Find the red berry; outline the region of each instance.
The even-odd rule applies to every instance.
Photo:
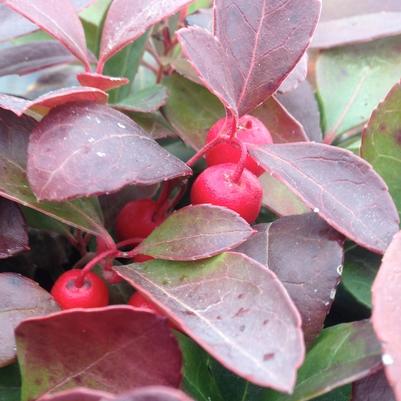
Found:
[[[232,177],[236,169],[236,165],[230,163],[226,164],[221,164],[207,168],[199,175],[192,186],[191,195],[192,204],[208,204],[223,206],[235,211],[250,223],[255,221],[261,209],[263,190],[256,176],[249,171],[244,169],[238,183],[232,181]]]
[[[130,202],[124,206],[118,215],[116,221],[116,232],[117,236],[120,241],[127,240],[131,238],[145,238],[150,235],[153,230],[161,223],[163,219],[155,216],[157,203],[150,199],[143,199]]]
[[[109,301],[109,293],[106,284],[95,274],[89,271],[85,276],[84,283],[81,287],[77,287],[76,282],[82,271],[78,269],[72,269],[62,274],[57,280],[52,288],[51,293],[56,301],[62,309],[81,308],[91,308],[107,306]]]
[[[239,123],[240,128],[235,136],[245,144],[255,144],[260,145],[273,143],[271,134],[261,121],[254,117],[249,115],[246,115],[240,118]],[[206,159],[208,166],[211,166],[224,163],[236,163],[239,161],[241,154],[241,150],[235,144],[229,143],[221,143],[212,148],[206,155]],[[206,139],[206,143],[210,142],[219,135],[226,124],[226,127],[230,127],[231,124],[230,119],[222,118],[213,125],[209,131]],[[247,169],[257,176],[260,176],[264,171],[252,157],[248,155],[245,166]]]
[[[149,300],[139,292],[137,290],[131,297],[128,302],[128,304],[134,307],[148,310],[148,311],[152,312],[161,316],[165,316],[164,315],[160,310],[154,303]]]

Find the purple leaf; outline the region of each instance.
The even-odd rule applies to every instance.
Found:
[[[160,386],[150,386],[139,389],[132,391],[134,392],[129,393],[116,397],[114,401],[194,401],[181,391],[166,387]],[[100,401],[108,401],[103,399]]]
[[[109,9],[104,25],[102,35],[98,68],[98,72],[102,72],[105,62],[115,54],[142,35],[151,26],[163,19],[175,13],[182,7],[189,3],[192,0],[149,0],[145,2],[142,0],[114,0]]]
[[[280,103],[289,113],[292,116],[302,125],[308,138],[312,141],[321,142],[323,135],[320,123],[321,118],[319,108],[311,85],[308,81],[304,81],[294,90],[288,93],[282,94],[278,94],[276,98]]]
[[[37,198],[57,201],[117,191],[128,184],[148,185],[191,174],[191,169],[178,159],[171,155],[147,135],[145,131],[132,120],[123,114],[106,106],[87,102],[88,103],[71,103],[54,109],[40,122],[31,135],[28,151],[28,165],[27,169],[28,179]]]
[[[22,385],[22,400],[25,401],[37,398],[46,394],[53,393],[79,386],[86,386],[97,390],[117,393],[148,385],[165,385],[177,387],[181,380],[181,355],[177,342],[171,333],[165,319],[148,312],[136,310],[128,306],[108,306],[110,307],[87,310],[80,309],[65,311],[42,318],[25,319],[16,329],[17,353],[23,380]]]
[[[392,390],[387,380],[383,370],[355,383],[354,382],[352,396],[352,401],[396,401]]]
[[[401,342],[400,331],[401,333],[400,306],[401,266],[401,231],[394,238],[387,250],[384,256],[381,267],[376,278],[372,288],[372,303],[373,307],[372,318],[372,322],[377,335],[381,342],[384,353],[382,359],[384,365],[387,378],[394,391],[397,400],[401,400]]]
[[[77,14],[70,0],[63,0],[62,2],[55,0],[37,0],[33,1],[27,0],[4,0],[3,4],[25,17],[38,26],[64,45],[68,50],[84,64],[87,70],[90,70],[90,66],[86,47],[84,31]]]
[[[158,227],[137,248],[138,254],[143,254],[151,256],[158,259],[185,261],[204,259],[234,248],[250,237],[254,232],[247,222],[236,213],[228,209],[222,207],[209,205],[199,205],[182,208],[174,213]]]
[[[376,0],[327,0],[323,2],[322,15],[312,42],[312,47],[319,48],[328,48],[362,42],[366,42],[385,37],[397,35],[401,34],[401,3],[397,0],[378,1]]]
[[[326,316],[331,307],[342,270],[343,251],[342,247],[343,237],[339,234],[314,213],[305,215],[285,217],[277,220],[270,225],[264,225],[256,226],[259,232],[235,250],[244,253],[272,270],[284,285],[299,311],[302,318],[305,343],[309,346],[321,330]]]
[[[285,80],[283,81],[278,90],[280,93],[284,93],[292,91],[296,89],[300,84],[306,80],[308,71],[308,56],[306,52]]]
[[[57,42],[51,41],[37,41],[39,42],[34,42],[6,48],[0,50],[0,76],[10,75],[12,74],[23,75],[47,68],[53,66],[75,61],[75,58],[61,45]]]
[[[291,116],[275,97],[271,97],[254,111],[251,114],[255,116],[264,123],[264,124],[269,130],[272,136],[274,143],[303,142],[309,140],[301,124]]]
[[[84,72],[84,73],[77,74],[77,78],[81,85],[86,86],[97,88],[101,90],[106,91],[113,89],[115,89],[128,84],[129,80],[124,77],[114,77],[106,76],[101,74]]]
[[[21,251],[29,249],[27,229],[24,218],[20,210],[14,202],[11,202],[3,198],[0,198],[0,259],[9,257]]]
[[[277,1],[255,0],[250,7],[247,0],[215,0],[215,37],[207,31],[194,27],[180,30],[178,36],[184,51],[198,72],[205,85],[231,110],[236,114],[242,115],[251,111],[274,93],[305,53],[318,20],[320,9],[320,0],[299,0]]]
[[[35,282],[23,276],[13,273],[0,273],[0,324],[1,328],[0,335],[0,367],[6,366],[14,361],[16,356],[16,351],[14,331],[18,324],[29,317],[44,315],[58,310],[59,308],[49,293],[43,289]]]
[[[0,43],[22,35],[28,34],[37,30],[38,28],[37,26],[4,5],[0,3]],[[72,0],[75,9],[79,11],[89,6],[95,0]]]
[[[107,393],[89,389],[78,387],[77,388],[57,393],[53,395],[47,395],[41,398],[41,401],[110,401],[114,400],[113,395]]]
[[[32,101],[4,94],[0,94],[0,108],[12,111],[14,113],[18,116],[20,116],[30,109],[37,109],[40,114],[43,114],[50,109],[63,104],[73,102],[88,101],[92,102],[107,103],[108,95],[104,92],[98,89],[89,87],[83,87],[73,87],[56,90],[45,94]]]
[[[225,253],[213,258],[198,262],[184,262],[154,261],[128,266],[119,266],[115,268],[122,277],[142,291],[190,336],[223,365],[250,382],[289,393],[295,384],[296,372],[304,357],[304,349],[300,317],[284,288],[275,275],[260,264],[244,255],[237,253]]]
[[[284,183],[310,207],[332,226],[346,236],[362,246],[377,253],[384,253],[394,234],[398,231],[399,223],[398,213],[386,185],[369,164],[357,156],[348,151],[328,145],[313,143],[297,143],[293,144],[268,145],[261,147],[253,147],[250,152],[261,164],[277,178]]]

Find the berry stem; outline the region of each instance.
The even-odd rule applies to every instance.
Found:
[[[233,138],[233,142],[239,146],[241,150],[241,154],[240,159],[237,164],[234,172],[232,177],[232,181],[235,183],[239,183],[241,177],[244,170],[247,158],[248,152],[245,144],[241,141],[236,138]]]
[[[219,135],[211,141],[202,147],[192,158],[187,161],[187,166],[191,167],[209,151],[214,147],[220,143],[226,141],[226,138],[223,137]]]
[[[172,199],[166,201],[163,206],[162,206],[158,212],[158,215],[161,216],[167,215],[169,211],[170,210],[174,209],[177,203],[181,200],[185,193],[187,189],[188,180],[185,180],[180,182],[178,191],[177,192],[172,198]]]

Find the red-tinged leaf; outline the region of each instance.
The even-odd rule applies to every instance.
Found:
[[[278,90],[280,93],[284,93],[289,92],[294,90],[302,83],[306,80],[308,71],[308,56],[306,52],[285,80],[283,81]]]
[[[394,238],[387,250],[384,256],[381,267],[376,278],[372,288],[372,301],[373,307],[372,318],[372,322],[377,335],[382,344],[382,348],[384,353],[382,358],[388,380],[394,391],[397,400],[401,400],[401,338],[400,334],[401,330],[400,310],[401,262],[401,231]]]
[[[352,401],[396,401],[392,390],[387,381],[384,371],[381,371],[357,382],[353,386],[352,397]]]
[[[31,101],[21,98],[9,95],[3,94],[0,93],[0,108],[3,109],[8,110],[19,116],[23,114],[23,111],[28,109],[31,103]]]
[[[275,97],[281,104],[303,127],[306,134],[311,141],[321,142],[323,135],[320,123],[321,118],[319,108],[311,85],[308,81],[304,81],[294,90],[288,93],[283,94],[279,94]]]
[[[83,386],[113,393],[119,393],[147,385],[166,385],[176,387],[181,383],[181,355],[176,341],[170,332],[165,319],[148,312],[136,310],[128,306],[109,306],[111,307],[86,310],[80,309],[65,311],[42,318],[25,319],[16,329],[17,351],[22,377],[22,401],[32,400],[49,393],[54,393],[79,386]]]
[[[52,110],[37,126],[30,137],[27,172],[29,181],[38,199],[57,200],[57,201],[117,191],[128,184],[152,184],[178,177],[191,174],[191,169],[178,159],[171,155],[146,134],[140,126],[123,114],[106,106],[87,102],[89,103],[71,103]]]
[[[129,80],[124,77],[113,77],[95,73],[90,73],[86,72],[84,73],[77,74],[77,78],[81,85],[97,88],[103,91],[108,91],[128,84]]]
[[[262,121],[269,130],[272,136],[274,143],[303,142],[309,140],[301,124],[293,118],[275,97],[271,97],[263,104],[256,109],[252,114]]]
[[[246,254],[272,270],[284,285],[299,311],[302,318],[304,335],[306,344],[310,345],[323,327],[324,321],[333,301],[342,270],[343,252],[342,245],[343,237],[314,213],[305,215],[285,217],[277,220],[270,225],[264,225],[256,226],[259,232],[235,250]]]
[[[300,317],[284,288],[275,275],[257,262],[244,255],[237,253],[224,253],[214,258],[197,262],[186,262],[154,261],[127,266],[119,266],[115,269],[122,277],[142,291],[190,336],[223,365],[242,377],[253,383],[287,392],[291,391],[295,383],[296,371],[302,362],[304,354],[303,340]]]
[[[19,36],[27,34],[35,31],[39,28],[37,26],[4,5],[0,3],[0,42],[3,42]],[[72,0],[75,9],[79,11],[89,6],[95,0]]]
[[[138,254],[143,254],[151,256],[158,259],[185,261],[204,259],[234,248],[249,238],[254,232],[250,225],[236,213],[228,209],[222,207],[209,205],[199,205],[182,208],[174,213],[158,227],[137,248]]]
[[[261,164],[277,178],[284,183],[310,207],[337,230],[360,245],[378,253],[384,253],[392,238],[399,228],[399,221],[398,214],[393,201],[389,195],[387,186],[367,162],[350,152],[336,147],[315,143],[298,143],[294,144],[269,145],[261,147],[253,147],[250,152]]]
[[[16,204],[0,197],[0,259],[9,257],[21,251],[29,249],[27,229],[24,218],[20,210]]]
[[[136,390],[132,392],[116,397],[114,401],[194,401],[181,391],[166,387],[160,386],[150,386],[140,389]],[[103,399],[100,401],[108,401]]]
[[[182,7],[189,3],[192,0],[149,0],[145,2],[142,0],[114,0],[110,7],[103,27],[98,68],[98,72],[102,72],[105,62],[115,54],[142,35],[151,26],[163,19],[175,13]]]
[[[51,41],[40,41],[9,47],[0,50],[0,76],[10,75],[12,74],[23,75],[47,68],[53,66],[72,62],[76,59],[64,47],[57,42]]]
[[[30,317],[49,314],[58,310],[59,308],[49,293],[43,289],[35,282],[23,276],[13,273],[0,273],[0,324],[1,328],[0,335],[0,367],[6,366],[14,361],[16,356],[16,347],[15,343],[14,330],[20,322]]]
[[[39,400],[44,401],[111,401],[115,399],[113,395],[108,393],[103,392],[84,388],[80,387],[76,387],[78,388],[57,393],[53,395],[46,395]]]
[[[397,0],[378,1],[376,0],[325,0],[323,3],[321,18],[312,42],[312,47],[319,48],[328,48],[362,42],[366,42],[385,37],[397,35],[401,34],[401,3]]]
[[[48,33],[61,43],[75,56],[84,64],[88,71],[90,68],[85,40],[84,31],[77,14],[70,0],[63,0],[62,2],[55,0],[37,0],[33,1],[27,0],[4,0],[3,4],[25,17]]]

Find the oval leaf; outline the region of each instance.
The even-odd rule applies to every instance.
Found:
[[[392,238],[399,228],[399,220],[397,211],[385,184],[368,163],[348,151],[331,146],[314,143],[298,143],[292,144],[270,145],[251,149],[252,155],[268,170],[277,178],[283,182],[309,206],[331,225],[343,234],[362,246],[378,253],[384,253]]]
[[[123,114],[106,106],[92,103],[71,103],[52,110],[38,125],[31,135],[28,152],[28,179],[38,199],[62,200],[116,191],[129,184],[152,184],[174,178],[191,174],[191,168],[167,152],[152,139],[133,121]]]
[[[381,341],[384,353],[383,360],[387,377],[393,389],[397,399],[401,399],[401,384],[400,380],[401,374],[401,340],[400,333],[401,329],[400,312],[400,300],[399,300],[401,281],[401,231],[394,238],[384,256],[382,264],[372,288],[372,302],[373,306],[372,319],[373,325],[378,337]]]
[[[20,322],[30,317],[49,314],[58,310],[59,308],[49,293],[43,289],[35,282],[23,276],[12,273],[0,273],[0,324],[1,328],[0,335],[0,367],[10,364],[15,360],[16,354],[16,347],[14,334],[14,330]]]
[[[178,387],[181,377],[181,355],[176,341],[170,332],[166,320],[148,312],[136,310],[128,306],[109,306],[111,307],[87,310],[80,309],[60,312],[44,318],[27,319],[16,328],[17,350],[22,376],[22,401],[34,399],[46,394],[57,392],[81,385],[107,392],[118,393],[146,385],[166,385]],[[79,349],[79,358],[70,356],[75,354]]]
[[[101,72],[106,61],[123,48],[138,38],[151,26],[163,19],[175,13],[182,7],[189,3],[192,0],[149,0],[145,2],[142,0],[114,0],[109,9],[103,28],[98,69]]]
[[[152,256],[158,259],[185,261],[204,259],[234,248],[250,237],[254,232],[248,223],[236,213],[228,209],[221,207],[209,205],[199,205],[195,206],[189,206],[175,212],[157,228],[136,249],[137,253]]]
[[[90,73],[86,72],[86,73],[77,74],[77,78],[81,85],[86,86],[97,88],[103,91],[108,91],[128,84],[129,80],[124,77],[112,77],[94,73]]]
[[[244,255],[236,253],[225,253],[209,260],[198,262],[181,262],[154,261],[128,266],[119,266],[115,268],[122,277],[142,291],[190,336],[225,366],[239,375],[254,383],[283,391],[290,392],[295,382],[296,372],[303,360],[304,350],[300,317],[284,288],[276,276],[260,264]]]
[[[352,401],[396,401],[392,390],[387,380],[383,370],[360,381],[356,382],[353,386]]]
[[[75,56],[82,61],[88,71],[90,68],[87,52],[84,31],[79,19],[78,15],[73,6],[70,0],[65,0],[61,3],[55,0],[35,0],[34,2],[29,0],[4,0],[2,3],[28,19],[59,41]]]
[[[285,287],[298,309],[302,318],[305,343],[309,346],[322,329],[324,321],[334,299],[336,288],[339,282],[342,269],[343,251],[342,247],[343,237],[314,213],[298,216],[292,216],[279,219],[268,225],[260,225],[256,226],[259,232],[235,250],[244,253],[270,269],[276,274]]]

